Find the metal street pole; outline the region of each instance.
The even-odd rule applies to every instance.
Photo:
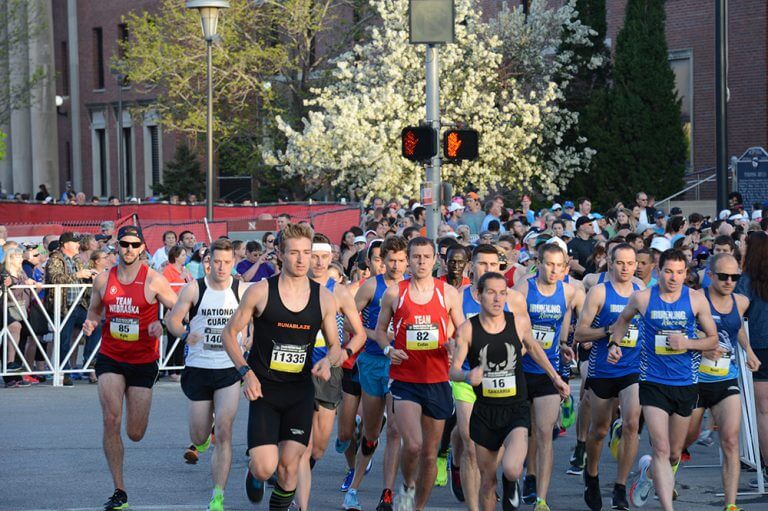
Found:
[[[438,47],[434,44],[427,44],[425,61],[426,73],[426,122],[437,132],[439,140],[440,127],[439,72]],[[425,187],[431,187],[432,204],[426,206],[426,215],[427,237],[436,240],[440,221],[441,159],[439,149],[426,168],[426,180]],[[429,193],[425,188],[425,195]]]
[[[123,123],[122,100],[122,75],[118,73],[116,76],[117,80],[118,90],[117,139],[118,143],[118,194],[121,202],[125,202],[125,197],[126,187],[124,183],[125,176],[124,175],[123,148]]]
[[[727,38],[728,30],[728,0],[716,0],[715,22],[716,26],[715,39],[715,84],[716,118],[716,154],[717,210],[720,211],[727,208],[728,184],[728,147],[727,124],[727,84],[728,42]]]
[[[213,221],[213,96],[212,73],[212,38],[206,39],[207,47],[207,80],[208,94],[207,117],[207,164],[206,187],[206,217],[208,221]]]

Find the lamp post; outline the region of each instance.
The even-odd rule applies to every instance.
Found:
[[[118,68],[114,68],[110,71],[116,80],[118,92],[117,119],[117,130],[116,128],[118,156],[117,154],[118,166],[118,196],[121,202],[126,201],[127,184],[124,167],[123,128],[123,109],[122,92],[126,77]]]
[[[203,33],[207,48],[207,161],[206,184],[206,217],[209,221],[213,221],[213,97],[212,74],[212,46],[217,30],[219,11],[230,7],[228,0],[189,0],[185,6],[190,9],[197,9],[200,15]]]

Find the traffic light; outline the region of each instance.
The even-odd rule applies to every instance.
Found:
[[[422,161],[430,159],[437,154],[437,133],[432,127],[407,127],[402,130],[401,136],[403,157],[413,161]]]
[[[443,154],[446,160],[460,161],[461,160],[473,160],[478,158],[478,144],[479,136],[478,131],[471,129],[452,129],[445,132],[443,138]]]

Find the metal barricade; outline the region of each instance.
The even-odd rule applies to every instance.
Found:
[[[63,386],[64,375],[75,373],[94,373],[92,366],[100,347],[101,337],[97,340],[90,355],[83,352],[83,363],[80,368],[74,367],[67,368],[67,362],[78,352],[83,335],[80,325],[74,325],[72,343],[64,356],[60,353],[62,344],[61,334],[67,322],[75,311],[81,298],[91,284],[74,284],[48,285],[18,285],[8,288],[2,297],[3,311],[13,309],[18,312],[28,335],[27,343],[33,342],[41,355],[46,368],[37,370],[35,360],[27,360],[19,347],[19,342],[9,328],[9,313],[4,313],[0,333],[0,348],[2,355],[0,366],[0,376],[27,376],[40,375],[51,376],[54,386]],[[15,289],[31,289],[33,299],[29,309],[36,308],[41,313],[47,323],[49,332],[43,335],[36,333],[30,321],[31,314],[19,302],[12,292]],[[168,365],[172,354],[182,341],[177,337],[170,349],[165,349],[168,344],[168,337],[165,330],[158,343],[159,371],[182,370],[185,365]],[[8,371],[9,353],[12,349],[16,352],[15,360],[21,362],[22,367],[20,371]],[[48,310],[38,293],[41,289],[53,294],[52,310]],[[78,288],[76,298],[69,307],[64,307],[64,293],[73,288]],[[160,317],[164,317],[166,312],[164,307],[160,303]],[[172,284],[172,287],[180,287],[184,284]],[[50,356],[47,348],[50,344]],[[50,339],[47,343],[46,336]]]

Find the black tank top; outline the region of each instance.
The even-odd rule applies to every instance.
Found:
[[[504,330],[497,334],[489,334],[482,327],[479,314],[470,319],[472,327],[472,339],[467,358],[472,369],[478,366],[483,366],[483,380],[481,384],[473,388],[477,397],[477,402],[489,405],[502,405],[507,406],[513,403],[527,400],[527,388],[522,366],[521,342],[516,331],[513,313],[504,311],[506,325]]]
[[[283,383],[290,382],[304,382],[312,386],[311,374],[312,362],[311,356],[317,334],[322,324],[322,315],[320,301],[320,284],[308,279],[310,287],[310,298],[305,308],[297,313],[286,308],[280,296],[278,288],[279,275],[268,279],[268,297],[266,307],[260,316],[253,316],[254,341],[248,359],[249,364],[258,378],[263,382]]]

